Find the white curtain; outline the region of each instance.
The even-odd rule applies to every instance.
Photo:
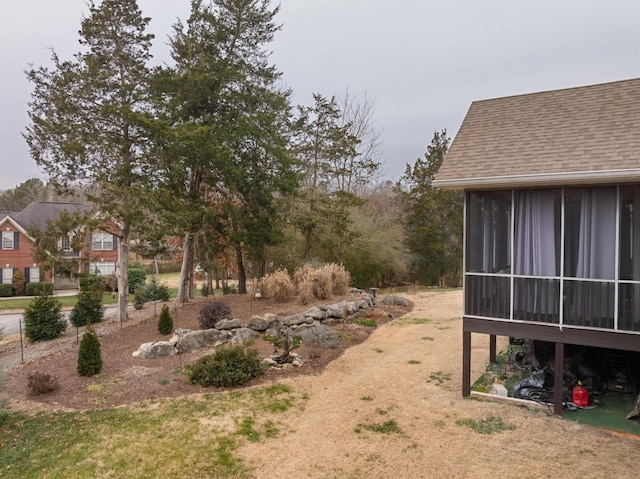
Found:
[[[518,275],[537,276],[557,276],[556,265],[555,191],[549,190],[538,190],[536,191],[518,191],[516,206],[516,215],[514,273]],[[529,312],[547,314],[555,312],[553,288],[553,280],[520,280],[522,295],[515,295],[515,309]]]

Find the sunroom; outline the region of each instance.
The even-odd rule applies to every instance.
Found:
[[[434,182],[436,187],[465,190],[465,227],[463,349],[463,395],[470,395],[471,333],[490,334],[490,359],[495,360],[496,336],[516,337],[555,343],[554,371],[564,371],[564,346],[569,344],[640,352],[640,79],[473,102]],[[554,381],[554,412],[562,414],[562,374],[556,374]]]

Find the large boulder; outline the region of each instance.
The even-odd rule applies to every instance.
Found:
[[[149,342],[141,344],[138,349],[132,354],[134,357],[138,357],[146,359],[154,359],[156,358],[174,355],[177,353],[177,349],[168,341],[161,341],[157,342]]]
[[[240,328],[243,326],[241,321],[238,319],[222,319],[215,324],[215,329],[222,330],[230,330]]]
[[[247,328],[257,331],[263,332],[270,328],[275,328],[280,325],[279,321],[276,315],[269,313],[262,316],[253,316],[247,325]]]
[[[237,343],[246,342],[252,340],[257,340],[260,338],[260,334],[252,329],[246,328],[239,328],[233,330],[231,340],[232,343]]]
[[[313,320],[322,320],[326,318],[326,307],[320,307],[316,306],[309,309],[303,313],[305,317],[310,318]]]
[[[325,324],[314,322],[313,324],[300,326],[296,329],[294,334],[300,337],[303,342],[308,345],[321,347],[334,348],[338,346],[339,338],[336,332]]]
[[[397,305],[405,307],[409,307],[409,301],[405,298],[401,296],[395,295],[384,295],[380,300],[381,304],[392,305]]]
[[[227,330],[208,329],[202,330],[192,331],[183,335],[179,340],[176,347],[180,353],[189,353],[196,350],[215,347],[226,342],[230,339],[231,333]]]
[[[313,323],[313,319],[306,317],[304,313],[296,314],[280,318],[279,321],[284,326],[296,326],[304,324],[309,324]]]

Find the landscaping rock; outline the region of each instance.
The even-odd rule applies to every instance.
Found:
[[[215,329],[222,330],[230,330],[239,328],[243,327],[243,326],[242,322],[238,319],[222,319],[215,324]]]
[[[270,313],[264,316],[253,316],[247,325],[247,327],[255,331],[260,331],[258,332],[266,331],[267,329],[276,327],[280,324],[276,315]]]
[[[199,349],[215,347],[226,342],[230,339],[231,334],[228,330],[209,329],[204,330],[192,331],[182,336],[178,342],[176,347],[180,353],[189,353]]]
[[[326,318],[326,306],[323,310],[319,307],[313,307],[303,313],[304,317],[310,318],[314,320],[322,320]]]
[[[280,323],[284,326],[295,326],[305,324],[309,324],[313,323],[313,318],[308,318],[302,313],[293,315],[284,317],[279,319]]]
[[[405,307],[409,307],[409,301],[405,298],[400,296],[394,295],[384,295],[380,300],[381,303],[389,305],[397,305]]]
[[[310,325],[302,325],[295,330],[295,335],[299,336],[300,338],[305,344],[314,346],[330,348],[334,348],[338,346],[339,339],[337,333],[332,329],[326,325],[321,323],[316,322]]]
[[[177,353],[177,349],[168,341],[161,341],[157,342],[152,342],[144,343],[132,354],[134,357],[138,357],[146,359],[153,359],[173,355]]]
[[[256,340],[260,338],[260,334],[252,329],[246,328],[238,328],[233,331],[231,339],[231,342],[234,343],[244,342],[252,340]]]

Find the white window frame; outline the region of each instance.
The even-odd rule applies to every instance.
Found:
[[[101,232],[96,233],[92,233],[91,240],[92,250],[96,251],[100,251],[113,250],[114,238],[113,234]]]
[[[115,273],[116,266],[116,262],[107,262],[103,261],[101,262],[94,262],[90,263],[90,273],[99,275],[100,276],[108,276]]]
[[[30,283],[34,283],[39,282],[40,278],[40,268],[38,267],[29,267],[29,281]]]
[[[2,250],[13,250],[15,249],[14,238],[14,231],[2,231]]]
[[[2,284],[12,284],[13,272],[13,268],[2,268]]]

